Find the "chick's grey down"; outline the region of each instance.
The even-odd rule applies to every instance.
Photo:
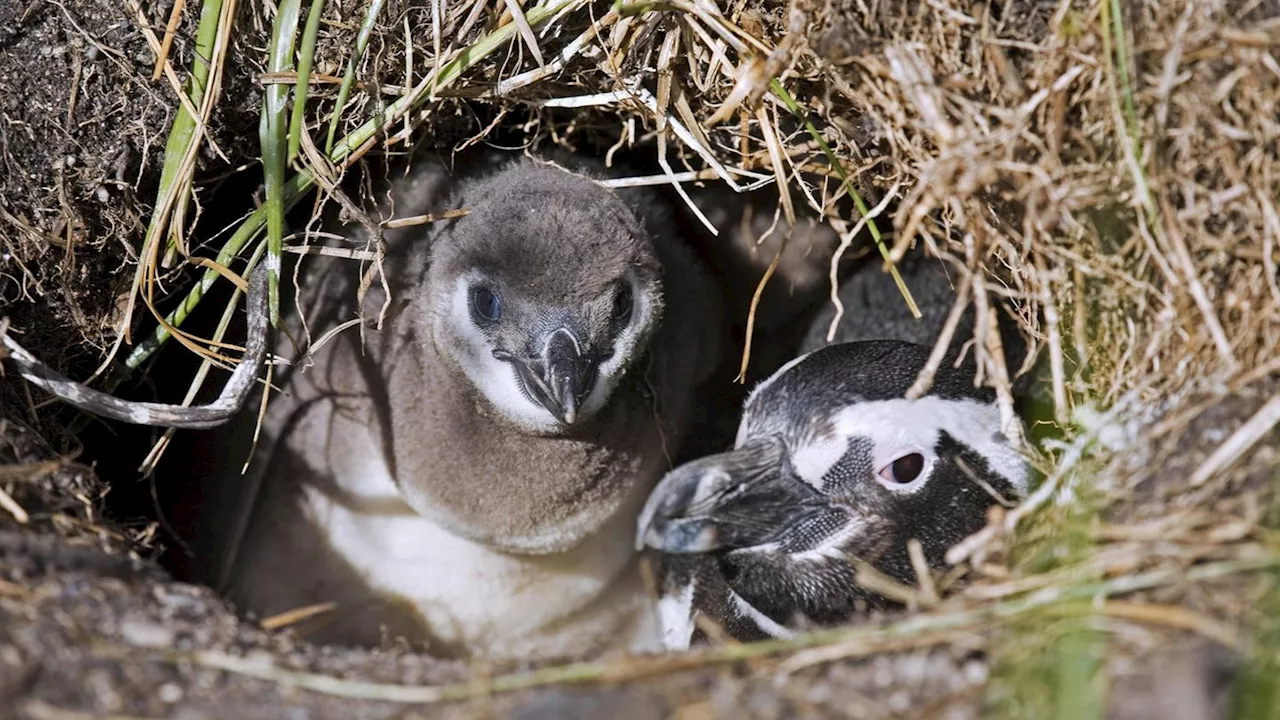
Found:
[[[578,174],[533,159],[502,163],[468,179],[453,179],[434,166],[394,183],[387,210],[399,218],[454,208],[468,211],[458,219],[386,232],[391,302],[384,329],[350,329],[325,344],[280,380],[287,393],[273,397],[256,466],[261,490],[246,479],[227,508],[253,506],[242,536],[224,539],[232,549],[223,569],[230,597],[243,609],[263,615],[330,601],[338,607],[314,624],[311,639],[371,645],[400,636],[438,651],[499,658],[573,655],[614,647],[646,649],[656,636],[636,569],[632,539],[638,510],[686,431],[696,385],[705,378],[717,352],[704,339],[718,309],[693,257],[673,233],[666,209],[639,193],[622,195]],[[356,315],[354,281],[360,269],[349,261],[331,261],[301,303],[314,338]],[[383,301],[376,282],[363,303],[365,318],[376,317]],[[221,524],[235,526],[235,509]]]

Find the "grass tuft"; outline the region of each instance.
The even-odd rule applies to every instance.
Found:
[[[288,157],[288,130],[289,126],[288,105],[290,86],[286,84],[267,84],[264,89],[259,129],[261,163],[263,167],[267,217],[267,261],[270,317],[273,326],[279,326],[279,306],[278,289],[284,229],[285,195],[285,176]],[[280,0],[272,28],[272,43],[268,51],[268,73],[281,73],[293,70],[295,43],[301,0]]]

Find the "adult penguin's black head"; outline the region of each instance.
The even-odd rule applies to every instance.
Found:
[[[930,348],[887,339],[827,346],[789,363],[753,391],[746,404],[734,449],[680,466],[665,477],[653,493],[640,518],[637,544],[670,554],[712,555],[728,577],[730,610],[757,614],[755,626],[784,623],[797,613],[815,619],[834,619],[852,608],[856,594],[850,557],[860,558],[904,582],[915,582],[905,546],[910,538],[919,540],[931,565],[940,565],[948,548],[983,527],[989,506],[1018,498],[1028,485],[1027,466],[1002,433],[1001,417],[990,391],[974,387],[972,367],[943,365],[929,394],[913,401],[903,397],[927,359]]]

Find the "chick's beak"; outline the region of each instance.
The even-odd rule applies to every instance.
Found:
[[[547,334],[541,356],[527,359],[503,357],[513,364],[522,383],[533,399],[545,408],[562,424],[568,426],[576,422],[581,403],[590,393],[595,383],[599,363],[595,357],[583,351],[582,345],[575,334],[564,326]]]
[[[667,553],[700,553],[754,546],[773,541],[812,509],[826,504],[825,498],[809,485],[785,470],[783,442],[776,435],[751,440],[734,450],[688,463],[667,474],[651,494],[639,519],[636,544],[638,551],[647,547]]]

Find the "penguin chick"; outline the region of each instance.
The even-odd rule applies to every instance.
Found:
[[[796,619],[823,624],[846,620],[859,606],[883,602],[855,585],[854,557],[904,583],[917,582],[905,545],[913,537],[921,542],[928,565],[941,567],[947,549],[984,526],[989,506],[1014,500],[1027,490],[1026,463],[1004,438],[993,391],[975,386],[973,365],[943,362],[929,394],[913,401],[903,398],[930,354],[931,346],[882,337],[903,329],[884,326],[874,312],[847,305],[851,336],[880,338],[824,346],[826,329],[821,317],[810,333],[819,347],[785,365],[748,395],[733,450],[687,463],[668,474],[651,495],[641,515],[636,545],[659,551],[659,613],[664,645],[673,650],[689,646],[696,614],[703,613],[740,641],[785,636]]]
[[[337,603],[310,639],[368,646],[399,636],[437,651],[498,659],[576,655],[649,638],[632,544],[636,511],[667,465],[663,447],[676,447],[685,432],[695,390],[716,358],[699,329],[715,322],[716,302],[691,255],[672,234],[663,209],[639,194],[619,195],[580,175],[538,161],[522,160],[455,182],[450,199],[442,203],[440,189],[450,183],[438,168],[419,169],[393,186],[390,204],[401,218],[454,208],[468,211],[457,220],[388,231],[386,269],[396,301],[383,329],[342,333],[313,352],[309,366],[282,379],[288,394],[274,399],[263,429],[269,457],[257,462],[261,484],[242,541],[231,540],[228,594],[240,608],[264,616],[315,603]],[[309,301],[323,310],[320,330],[355,315],[353,282],[317,291]],[[365,299],[366,317],[375,316],[381,299]]]

